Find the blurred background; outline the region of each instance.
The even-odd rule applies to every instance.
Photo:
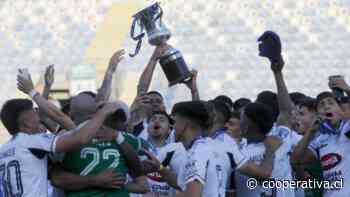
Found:
[[[275,88],[268,61],[258,56],[256,39],[266,30],[273,30],[279,34],[283,43],[283,53],[286,62],[285,75],[289,91],[300,91],[312,96],[327,88],[327,79],[329,75],[340,74],[345,75],[350,72],[350,46],[350,0],[218,0],[214,1],[192,0],[160,0],[164,12],[163,21],[172,32],[172,37],[168,43],[181,50],[188,65],[198,70],[198,83],[200,94],[203,99],[209,99],[223,93],[235,99],[243,96],[253,99],[262,90],[274,90]],[[16,90],[16,76],[18,68],[28,68],[39,91],[43,88],[43,74],[47,65],[55,64],[55,81],[51,95],[55,99],[62,101],[84,90],[96,90],[102,79],[110,57],[117,49],[125,48],[128,53],[132,53],[136,45],[130,37],[129,33],[133,14],[156,1],[128,0],[0,0],[0,78],[1,84],[0,107],[7,99],[24,96]],[[137,81],[153,50],[145,38],[140,54],[133,58],[127,57],[119,66],[114,80],[113,97],[131,103],[136,93]],[[176,101],[190,99],[190,93],[182,84],[170,88],[162,70],[158,67],[153,78],[152,89],[160,91],[165,97],[168,108]],[[0,124],[0,144],[9,137],[1,124]]]

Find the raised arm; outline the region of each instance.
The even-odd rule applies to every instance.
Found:
[[[200,100],[200,96],[198,90],[197,83],[197,79],[198,71],[196,70],[192,70],[191,72],[193,76],[191,80],[186,83],[186,86],[190,89],[192,98],[193,101],[198,100]]]
[[[111,93],[111,89],[113,77],[114,74],[120,61],[123,59],[123,54],[124,56],[125,52],[122,48],[122,50],[118,50],[118,51],[114,53],[109,62],[109,65],[104,76],[104,79],[100,88],[97,94],[96,101],[99,102],[107,102],[109,98]]]
[[[57,140],[56,141],[55,151],[58,152],[68,152],[75,149],[76,148],[84,145],[90,142],[92,138],[96,136],[97,132],[99,131],[105,120],[108,116],[114,113],[118,110],[120,106],[115,103],[105,103],[95,114],[87,123],[74,129],[73,131],[65,133],[62,135],[58,136]]]
[[[18,75],[17,79],[18,85],[18,89],[25,93],[26,94],[32,97],[32,99],[36,102],[39,107],[40,112],[44,113],[48,118],[54,121],[60,125],[65,129],[68,130],[73,129],[75,126],[74,122],[66,115],[61,111],[53,104],[40,95],[37,91],[35,91],[34,87],[30,74],[28,78],[21,75]]]
[[[278,102],[280,111],[277,122],[277,125],[289,125],[289,120],[293,109],[293,105],[289,96],[286,85],[284,81],[282,71],[284,64],[283,58],[281,54],[282,48],[281,41],[278,35],[274,32],[270,31],[266,31],[258,40],[260,42],[259,47],[259,54],[260,56],[268,58],[271,63],[271,69],[273,72],[278,92]]]
[[[166,44],[162,44],[164,45],[157,46],[154,51],[146,67],[142,73],[138,83],[137,90],[137,96],[143,95],[144,94],[148,92],[151,82],[156,65],[159,59],[163,54],[166,50],[170,48],[170,46]]]
[[[58,122],[62,126],[67,128],[74,129],[74,131],[68,132],[58,137],[54,145],[55,149],[53,150],[56,152],[67,152],[90,142],[91,139],[95,136],[102,125],[106,117],[119,109],[119,105],[115,103],[108,103],[101,105],[99,109],[93,117],[84,125],[76,129],[74,124],[71,119],[62,112],[54,105],[45,99],[36,91],[34,89],[32,81],[30,75],[27,77],[22,75],[18,75],[18,89],[27,94],[31,96],[33,100],[37,103],[43,112],[47,114],[47,116],[53,120]]]
[[[277,121],[277,125],[289,125],[290,116],[291,116],[293,108],[293,104],[290,98],[284,79],[282,71],[284,64],[284,62],[282,56],[281,56],[279,60],[271,63],[271,69],[273,72],[277,88],[277,94],[279,109],[280,110],[279,115]]]
[[[49,98],[49,94],[51,90],[52,86],[54,82],[54,67],[55,66],[51,65],[47,67],[45,71],[45,77],[44,75],[45,80],[44,89],[42,95],[45,99],[48,99]]]
[[[44,89],[42,95],[46,100],[48,100],[52,85],[53,85],[54,81],[54,67],[55,66],[51,65],[46,68],[44,76],[44,80],[45,84],[44,85]],[[47,117],[46,114],[39,110],[39,115],[41,120],[49,130],[54,133],[56,130],[58,126],[58,124],[54,121]]]

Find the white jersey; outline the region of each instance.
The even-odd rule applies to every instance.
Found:
[[[289,154],[293,148],[293,144],[289,134],[287,134],[291,132],[289,128],[282,126],[277,126],[279,127],[274,127],[270,133],[271,135],[282,134],[278,136],[282,137],[283,143],[276,152],[275,155],[274,165],[272,173],[271,178],[277,180],[292,180],[292,170],[289,159]],[[266,196],[287,197],[295,197],[295,191],[292,189],[271,189],[269,190],[262,187],[258,186],[254,189],[247,188],[247,180],[250,178],[237,172],[235,173],[236,185],[236,192],[237,196],[256,197]],[[265,148],[264,142],[259,143],[247,143],[242,146],[242,151],[244,155],[248,156],[249,160],[254,162],[259,165],[264,158]]]
[[[157,150],[152,151],[156,156],[158,160],[162,163],[166,162],[167,167],[173,172],[177,174],[179,174],[181,167],[186,161],[186,151],[182,143],[171,143],[159,148],[157,148]],[[161,180],[162,176],[158,173],[152,173],[147,175],[148,179],[148,184],[150,189],[150,193],[151,193],[156,196],[160,195],[165,196],[171,196],[175,194],[176,192],[177,191],[165,182]]]
[[[216,145],[215,152],[221,156],[219,162],[223,169],[222,180],[220,180],[220,189],[221,189],[220,193],[224,195],[229,186],[230,184],[230,177],[233,171],[240,168],[243,165],[248,161],[248,157],[247,157],[241,152],[237,143],[232,137],[225,132],[225,130],[219,130],[219,131],[215,133],[212,137],[213,138]]]
[[[55,150],[56,136],[51,134],[44,133],[36,134],[32,134],[18,133],[7,142],[0,147],[0,175],[2,184],[1,185],[2,196],[40,197],[48,197],[48,153],[53,153]]]
[[[341,125],[338,130],[339,134],[327,133],[320,133],[310,142],[309,148],[321,162],[323,170],[323,174],[324,180],[328,181],[336,187],[332,189],[329,187],[325,188],[324,197],[340,197],[349,196],[350,192],[350,158],[349,154],[350,150],[350,139],[343,135],[350,130],[350,125],[349,121],[343,121]],[[341,179],[344,187],[340,188]]]
[[[195,180],[199,182],[203,185],[203,188],[201,196],[204,197],[214,197],[225,196],[220,193],[220,182],[222,174],[222,167],[218,161],[220,160],[219,156],[214,152],[215,147],[215,143],[209,138],[201,138],[196,140],[191,147],[187,150],[186,161],[182,166],[177,178],[178,184],[182,190],[185,190],[187,184]]]

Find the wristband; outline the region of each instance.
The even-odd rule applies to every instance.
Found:
[[[119,145],[123,143],[125,140],[125,138],[122,133],[119,133],[116,139],[117,144],[119,144]]]
[[[35,96],[39,95],[39,92],[38,92],[34,89],[29,92],[29,95],[33,100]]]

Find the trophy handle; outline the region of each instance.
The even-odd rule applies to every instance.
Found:
[[[130,31],[130,35],[133,40],[138,41],[137,44],[137,45],[133,54],[129,54],[130,57],[133,57],[137,55],[141,47],[143,36],[144,38],[145,33],[143,32],[144,28],[144,26],[141,22],[140,24],[139,18],[137,18],[135,17],[132,23],[132,26]],[[139,35],[135,36],[135,27],[137,22],[139,22],[139,24],[141,29],[141,33]]]
[[[161,7],[160,8],[159,3],[157,3],[158,7],[160,11],[157,15],[154,20],[157,21],[155,20],[159,19],[161,23],[162,21],[163,11]]]

